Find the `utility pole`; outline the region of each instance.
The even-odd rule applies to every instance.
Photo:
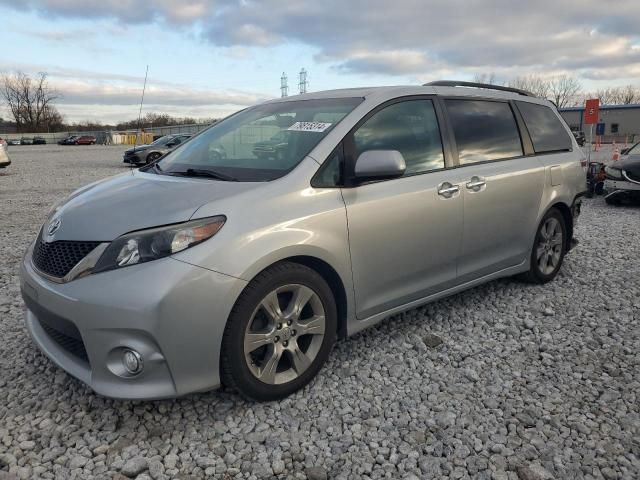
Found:
[[[281,78],[281,97],[287,97],[288,95],[288,79],[286,73],[283,72]]]

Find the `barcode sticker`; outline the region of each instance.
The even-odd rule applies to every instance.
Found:
[[[320,132],[323,132],[332,125],[331,123],[315,122],[296,122],[286,130],[293,131]]]

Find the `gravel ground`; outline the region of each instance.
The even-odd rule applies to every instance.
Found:
[[[425,478],[532,480],[543,479],[640,479],[640,274],[640,208],[606,206],[601,199],[587,201],[576,233],[582,244],[568,256],[559,278],[545,286],[529,286],[510,280],[498,281],[388,319],[380,325],[338,344],[318,378],[301,392],[279,403],[252,404],[227,391],[210,392],[170,401],[124,402],[101,398],[56,367],[33,346],[22,323],[22,301],[19,293],[18,264],[27,244],[35,236],[49,205],[75,188],[99,178],[122,171],[120,147],[12,147],[13,166],[0,174],[0,257],[0,365],[0,478],[155,478],[294,478],[298,479]]]

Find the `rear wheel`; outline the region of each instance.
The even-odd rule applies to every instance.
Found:
[[[538,228],[530,257],[530,270],[521,276],[523,279],[531,283],[546,283],[554,279],[561,268],[566,251],[566,240],[567,230],[563,216],[556,208],[549,210],[542,220]]]
[[[223,338],[221,361],[221,370],[223,383],[238,390],[244,396],[261,401],[276,400],[287,396],[309,383],[325,363],[335,339],[337,327],[337,310],[331,290],[322,277],[315,271],[303,265],[287,262],[272,266],[260,274],[247,286],[236,303],[229,318]]]

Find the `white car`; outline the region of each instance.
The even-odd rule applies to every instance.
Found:
[[[11,163],[11,161],[8,154],[7,149],[1,142],[0,145],[0,168],[4,168],[8,167]]]

